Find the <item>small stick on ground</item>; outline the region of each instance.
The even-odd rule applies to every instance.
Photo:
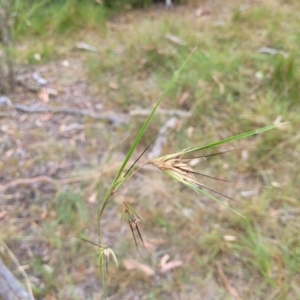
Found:
[[[218,261],[216,262],[217,270],[220,276],[225,287],[231,296],[238,300],[242,300],[236,288],[235,288],[230,284],[228,279],[224,273],[223,269],[222,268],[221,263]]]

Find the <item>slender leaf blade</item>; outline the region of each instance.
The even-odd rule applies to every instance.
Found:
[[[185,154],[194,152],[205,149],[216,147],[226,143],[241,139],[251,136],[255,134],[261,133],[275,128],[278,125],[272,125],[251,131],[233,136],[222,140],[217,142],[216,142],[203,146],[191,148],[186,149],[182,151],[182,154]]]

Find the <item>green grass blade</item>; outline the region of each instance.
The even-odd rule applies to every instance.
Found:
[[[216,142],[203,146],[192,148],[186,149],[181,152],[183,154],[191,153],[194,152],[205,149],[216,147],[229,142],[234,141],[245,138],[251,136],[255,134],[261,133],[275,128],[278,125],[271,125],[265,127],[248,132],[240,134],[224,139],[220,141]]]

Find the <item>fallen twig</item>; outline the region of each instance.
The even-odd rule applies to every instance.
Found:
[[[218,261],[216,262],[217,270],[222,280],[225,287],[230,294],[232,296],[236,299],[238,300],[242,300],[241,299],[237,290],[229,283],[228,279],[224,273],[220,262]]]
[[[111,123],[116,125],[120,124],[129,123],[131,116],[143,116],[150,115],[151,110],[143,109],[135,109],[131,111],[127,114],[114,112],[112,111],[108,111],[100,113],[96,113],[92,111],[88,110],[82,110],[70,108],[61,108],[42,106],[33,105],[11,104],[15,109],[20,112],[31,113],[51,113],[68,114],[73,115],[86,116],[95,119],[105,120]],[[175,115],[181,117],[190,117],[192,113],[188,111],[176,110],[158,110],[158,113],[162,115]]]
[[[94,179],[99,177],[101,173],[97,172],[90,172],[89,175],[86,175],[61,179],[54,179],[48,176],[40,176],[29,178],[21,178],[10,181],[4,184],[0,185],[0,192],[3,192],[9,188],[20,185],[27,185],[42,182],[51,183],[55,185],[56,184],[67,184],[74,183],[82,181],[87,181],[91,182]],[[116,162],[116,163],[111,164],[102,170],[101,174],[108,174],[113,172],[119,167],[121,163],[120,162]]]
[[[257,50],[258,53],[262,53],[266,54],[275,55],[279,54],[286,58],[288,57],[288,53],[282,50],[275,49],[275,48],[266,47],[262,47]]]
[[[157,109],[157,114],[164,115],[183,117],[189,117],[193,114],[191,113],[193,112],[180,110],[176,109],[166,110],[161,109]],[[150,115],[151,111],[151,109],[135,109],[128,113],[132,116],[138,115],[141,116],[146,116]]]
[[[58,180],[50,178],[51,177],[45,176],[37,176],[39,177],[27,178],[18,179],[5,183],[7,184],[0,185],[0,192],[2,192],[9,188],[19,185],[25,185],[41,182],[54,183],[52,184],[59,183],[64,184],[77,182],[82,180],[86,180],[87,178],[88,177],[77,177],[62,179],[58,179]],[[90,178],[90,177],[88,178],[89,180]]]
[[[113,112],[109,112],[97,113],[91,111],[85,110],[80,110],[69,108],[58,108],[42,106],[28,106],[20,104],[14,104],[13,106],[17,111],[29,113],[54,113],[67,114],[85,116],[90,117],[95,119],[99,119],[108,121],[110,123],[119,124],[126,123],[130,122],[127,115]]]

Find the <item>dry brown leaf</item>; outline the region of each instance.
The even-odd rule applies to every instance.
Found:
[[[273,217],[277,217],[279,213],[279,210],[272,208],[270,208],[269,213],[270,216]]]
[[[203,8],[198,8],[197,11],[196,9],[194,13],[195,17],[199,17],[203,15],[203,10],[204,12]]]
[[[148,276],[152,276],[155,275],[155,271],[151,268],[148,266],[137,261],[133,259],[127,259],[123,261],[123,264],[126,270],[136,270],[140,271],[146,275]]]
[[[45,87],[46,90],[50,97],[51,96],[57,96],[58,95],[58,91],[56,89],[48,87]]]
[[[38,98],[44,103],[48,103],[49,101],[49,94],[45,88],[41,88],[40,93],[39,91]]]
[[[116,82],[112,81],[109,82],[109,87],[116,90],[117,89],[119,88],[118,84]]]
[[[153,252],[156,248],[156,245],[153,244],[146,241],[144,241],[144,246],[149,252]]]
[[[48,121],[52,119],[54,115],[53,113],[47,113],[41,117],[40,120],[43,122]]]
[[[84,42],[79,42],[76,44],[76,48],[82,50],[90,51],[95,52],[97,51],[97,48]]]
[[[11,149],[5,152],[6,159],[7,158],[8,158],[12,156],[15,151],[15,149]]]
[[[1,212],[0,210],[0,219],[4,218],[7,214],[7,211],[6,210],[2,210]]]
[[[48,212],[49,211],[45,211],[41,213],[40,218],[41,220],[45,220],[47,218]]]
[[[144,245],[146,249],[150,252],[154,251],[156,248],[164,243],[164,240],[160,239],[149,239],[148,241],[144,241]]]
[[[236,236],[230,235],[224,235],[223,238],[225,241],[231,242],[236,240],[238,238]]]
[[[166,265],[168,260],[170,259],[170,255],[166,254],[161,258],[160,265],[162,269],[165,265]]]
[[[186,41],[185,41],[177,36],[167,33],[166,36],[166,38],[170,41],[174,43],[182,46],[186,46],[187,45]]]
[[[89,196],[88,201],[90,203],[95,203],[97,199],[97,192],[94,192]]]
[[[190,94],[189,92],[184,92],[180,98],[178,102],[178,103],[180,106],[184,105],[187,99],[189,98]]]
[[[205,9],[201,7],[197,9],[196,9],[194,13],[194,16],[197,18],[205,16],[210,15],[210,11],[209,10],[205,10]]]
[[[178,260],[173,260],[175,261],[171,261],[167,263],[162,267],[160,271],[161,273],[165,273],[175,268],[180,267],[183,263],[182,261]]]

